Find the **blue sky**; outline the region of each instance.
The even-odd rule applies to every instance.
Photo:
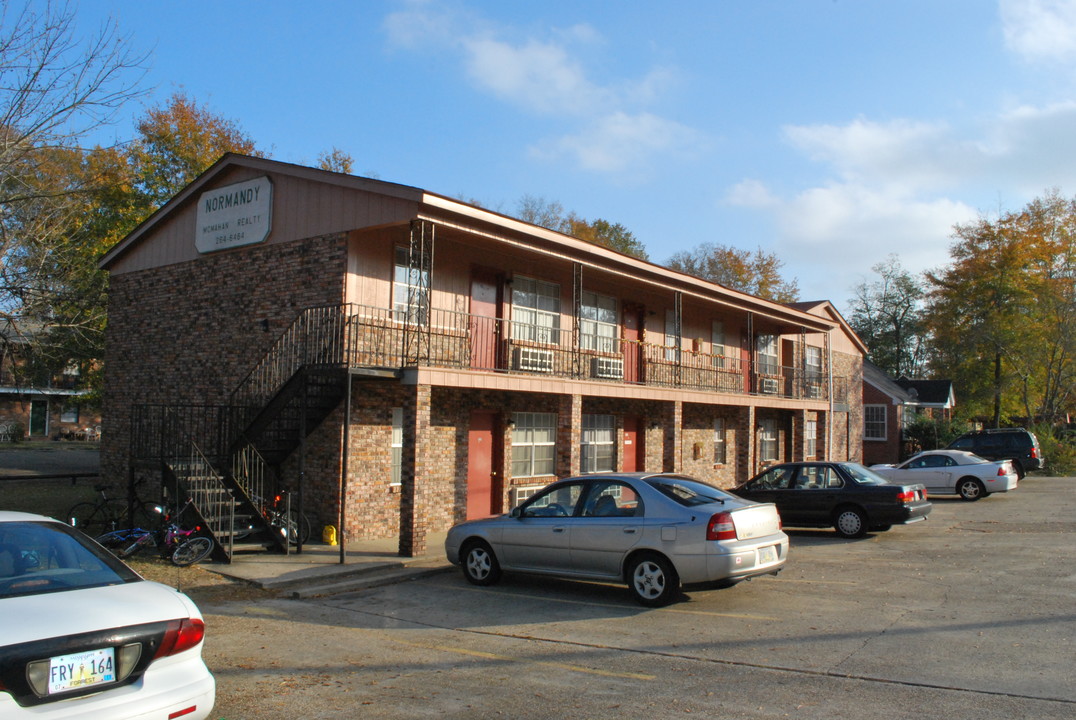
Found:
[[[153,89],[142,105],[128,107],[100,141],[130,139],[135,118],[179,89],[238,124],[274,159],[312,165],[320,153],[337,146],[355,158],[354,172],[478,202],[511,215],[524,195],[542,197],[591,220],[601,218],[629,227],[657,263],[706,241],[775,253],[784,261],[783,275],[797,278],[803,300],[830,299],[847,315],[852,289],[892,253],[913,273],[946,264],[953,225],[1019,208],[1051,188],[1076,196],[1076,0],[715,0],[644,2],[426,0],[141,2],[134,0],[83,0],[76,11],[80,31],[90,33],[111,15],[136,47],[151,53],[146,81]]]

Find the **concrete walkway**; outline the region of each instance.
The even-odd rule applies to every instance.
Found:
[[[268,552],[257,546],[236,546],[231,564],[207,563],[200,565],[203,569],[270,590],[278,590],[291,597],[308,597],[338,593],[401,582],[431,574],[451,571],[454,567],[446,559],[444,551],[445,532],[427,535],[427,552],[421,556],[403,557],[397,554],[398,539],[359,541],[348,543],[343,564],[340,555],[340,548],[319,543],[305,545],[302,552],[286,555]]]

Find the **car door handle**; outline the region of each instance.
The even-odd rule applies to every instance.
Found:
[[[552,528],[553,533],[562,533],[564,532],[566,528],[562,526],[557,526]]]
[[[630,528],[623,528],[623,532],[626,534],[635,534],[637,530],[637,529],[633,527],[628,527]]]

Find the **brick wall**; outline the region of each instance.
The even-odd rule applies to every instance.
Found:
[[[104,479],[115,481],[126,476],[132,406],[137,403],[221,404],[304,307],[342,302],[346,262],[345,235],[334,235],[278,244],[251,246],[201,257],[195,261],[113,276],[110,280],[105,375],[101,466]]]

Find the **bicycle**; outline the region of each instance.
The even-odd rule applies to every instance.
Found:
[[[68,510],[65,519],[73,526],[78,528],[87,534],[93,536],[124,526],[152,525],[156,523],[156,507],[154,503],[136,498],[134,506],[134,517],[128,519],[128,501],[115,497],[109,497],[108,492],[112,487],[106,484],[94,484],[94,491],[101,495],[97,501],[85,501],[77,503]]]
[[[189,498],[179,512],[172,514],[159,507],[154,509],[164,515],[164,523],[158,530],[150,530],[139,528],[132,528],[108,532],[96,538],[96,541],[122,560],[153,544],[160,553],[162,558],[169,559],[177,566],[189,566],[202,560],[213,551],[215,544],[211,538],[198,534],[201,530],[200,526],[186,531],[178,525],[178,518],[194,501]]]
[[[285,494],[276,494],[271,504],[267,504],[264,499],[256,495],[252,500],[259,505],[271,528],[285,537],[291,545],[296,545],[300,542],[305,545],[309,540],[311,533],[311,525],[308,518],[294,509],[286,510],[281,507]],[[255,532],[254,524],[249,524],[242,528],[236,528],[235,539],[242,540]]]

